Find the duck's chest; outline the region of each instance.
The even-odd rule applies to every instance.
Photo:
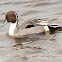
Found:
[[[13,22],[10,26],[9,31],[9,35],[12,35],[13,36],[15,32],[16,27],[16,23],[13,24]]]

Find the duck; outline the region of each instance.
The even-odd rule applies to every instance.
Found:
[[[5,16],[5,20],[2,26],[0,27],[2,27],[8,23],[11,23],[11,26],[10,24],[8,35],[15,38],[22,38],[26,37],[31,34],[36,34],[45,32],[49,32],[51,28],[54,29],[60,27],[62,27],[61,25],[56,23],[52,23],[51,21],[47,21],[40,19],[32,19],[28,20],[21,24],[23,25],[19,26],[18,23],[18,14],[14,11],[10,11],[8,12],[7,12]],[[21,20],[21,22],[22,22],[22,21]]]
[[[10,11],[8,12],[7,12],[5,16],[5,20],[2,26],[0,27],[2,27],[8,23],[11,23],[11,26],[10,24],[8,35],[15,38],[23,38],[31,34],[35,34],[39,33],[44,32],[44,27],[40,26],[39,27],[36,23],[36,19],[35,21],[31,20],[24,22],[20,27],[18,24],[18,16],[16,12],[14,11]]]

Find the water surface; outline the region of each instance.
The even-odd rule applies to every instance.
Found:
[[[28,38],[20,39],[16,39],[9,37],[6,33],[8,32],[9,26],[10,24],[5,25],[7,26],[1,27],[0,28],[0,62],[35,62],[33,61],[39,62],[37,61],[42,62],[62,62],[62,49],[61,51],[62,47],[62,31],[59,31],[50,35],[46,35],[40,34],[36,35],[38,34],[29,35],[29,37]],[[19,26],[25,21],[29,20],[27,19],[32,19],[37,18],[35,19],[40,18],[47,18],[53,20],[53,22],[55,22],[61,24],[62,24],[62,0],[13,0],[15,1],[11,0],[0,0],[0,24],[1,26],[5,19],[5,14],[9,11],[16,11],[18,15],[19,19]]]

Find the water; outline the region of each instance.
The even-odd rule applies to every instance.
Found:
[[[9,27],[10,24],[5,25],[4,27],[0,27],[0,62],[8,62],[6,61],[11,62],[35,62],[33,61],[39,62],[37,61],[42,62],[62,62],[62,49],[61,51],[62,47],[62,41],[61,43],[62,39],[62,34],[61,30],[59,33],[59,31],[53,34],[49,35],[37,34],[39,35],[35,34],[31,35],[27,38],[21,39],[15,39],[8,36],[7,34]],[[0,0],[0,17],[1,15],[0,20],[0,25],[2,25],[5,19],[5,14],[9,11],[13,11],[17,12],[19,20],[19,26],[24,22],[27,20],[37,18],[35,19],[40,18],[47,18],[53,20],[53,22],[55,22],[61,24],[62,24],[62,0],[13,0],[15,1],[11,0]]]

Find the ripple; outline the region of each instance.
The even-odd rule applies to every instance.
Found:
[[[31,14],[35,14],[39,12],[39,11],[32,10],[32,11],[25,12],[21,15],[20,16],[30,15]]]
[[[44,6],[49,5],[56,4],[56,3],[44,2],[45,3],[41,2],[43,3],[37,3],[33,6],[35,7],[40,6]]]

